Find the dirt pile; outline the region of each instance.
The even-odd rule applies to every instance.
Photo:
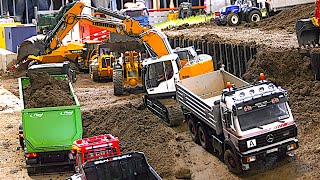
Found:
[[[64,79],[60,79],[49,76],[48,74],[43,72],[35,73],[30,74],[30,84],[24,90],[24,98],[25,108],[37,108],[46,107],[65,106],[69,106],[75,104],[74,100],[70,92],[68,81]]]
[[[319,111],[320,107],[320,81],[314,81],[314,76],[310,69],[310,62],[309,58],[305,58],[301,59],[298,50],[292,50],[282,51],[271,49],[267,49],[258,53],[255,59],[254,59],[249,62],[247,71],[244,78],[250,82],[251,81],[257,80],[257,74],[263,71],[266,75],[266,78],[285,88],[288,92],[290,99],[291,107],[293,115],[299,126],[298,129],[298,138],[300,143],[300,147],[298,150],[299,163],[301,163],[301,170],[307,174],[313,172],[312,169],[320,168],[320,163],[316,160],[320,158],[320,144],[319,146],[320,138],[320,119],[319,121],[320,113]],[[310,177],[315,178],[312,174]]]
[[[282,30],[286,30],[289,32],[295,32],[295,23],[296,23],[298,19],[310,18],[313,17],[315,9],[315,5],[313,4],[310,4],[306,5],[302,5],[296,6],[292,8],[286,9],[275,15],[261,21],[257,23],[248,23],[244,24],[245,27],[249,27],[258,28],[265,30],[276,30],[274,29]]]
[[[144,152],[151,166],[163,177],[168,177],[173,175],[173,168],[175,153],[171,144],[169,141],[173,139],[175,134],[158,121],[161,121],[147,110],[136,110],[140,102],[134,102],[132,103],[128,102],[121,105],[114,105],[110,107],[104,107],[97,109],[82,112],[84,137],[88,137],[102,134],[109,133],[120,138],[120,142],[121,152],[126,152],[137,151]]]

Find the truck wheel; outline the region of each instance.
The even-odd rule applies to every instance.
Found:
[[[123,81],[123,77],[122,70],[116,70],[114,71],[113,72],[113,77],[114,91],[114,95],[116,96],[123,95],[124,91]]]
[[[189,116],[188,121],[188,125],[189,131],[193,141],[197,143],[197,144],[201,143],[199,141],[199,136],[198,138],[196,126],[191,116],[190,118]]]
[[[20,146],[23,150],[24,148],[24,144],[23,131],[23,127],[21,122],[19,125],[19,140]]]
[[[35,167],[27,167],[27,171],[28,175],[33,175],[37,173],[37,171]]]
[[[198,128],[198,131],[197,132],[200,145],[205,149],[209,151],[212,150],[212,146],[209,140],[209,136],[207,132],[201,124],[200,124]]]
[[[234,13],[230,13],[229,15],[228,13],[227,20],[228,25],[232,26],[236,26],[240,24],[240,18],[238,14]]]
[[[236,174],[240,174],[242,172],[241,165],[239,158],[229,149],[225,151],[224,155],[224,159],[225,163],[227,166],[229,170],[230,171]]]
[[[248,22],[258,22],[262,19],[262,15],[260,11],[256,10],[251,10],[253,11],[249,12],[248,17]]]
[[[99,80],[98,71],[95,69],[93,69],[91,68],[90,76],[93,81],[97,82]]]

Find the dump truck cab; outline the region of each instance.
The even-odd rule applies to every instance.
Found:
[[[223,129],[225,141],[230,141],[230,143],[225,143],[225,146],[230,145],[231,148],[235,148],[239,155],[243,170],[247,170],[250,169],[250,164],[263,158],[271,153],[275,153],[292,155],[295,153],[292,151],[298,148],[297,131],[297,127],[294,121],[288,102],[288,96],[286,91],[280,87],[275,86],[273,83],[266,81],[260,81],[259,83],[238,89],[230,87],[230,89],[225,89],[220,101],[220,109],[223,120]],[[229,160],[231,165],[233,160]]]
[[[120,149],[118,144],[119,140],[110,134],[104,134],[106,135],[101,135],[87,138],[79,139],[81,140],[76,140],[72,146],[72,153],[76,155],[76,164],[75,169],[77,173],[82,173],[83,169],[82,169],[85,162],[97,160],[107,157],[116,155],[120,154]]]
[[[186,119],[192,139],[204,148],[208,150],[212,149],[222,156],[230,171],[239,174],[246,170],[251,169],[256,163],[266,160],[266,157],[275,156],[282,157],[286,155],[290,156],[294,155],[294,150],[298,148],[297,131],[297,126],[294,121],[288,102],[288,98],[287,91],[262,78],[261,81],[250,84],[221,69],[213,72],[179,81],[176,85],[177,89],[177,99],[181,107]]]

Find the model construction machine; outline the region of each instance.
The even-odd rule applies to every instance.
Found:
[[[113,79],[115,84],[115,95],[122,95],[126,86],[134,87],[138,85],[138,84],[142,85],[141,78],[141,71],[142,67],[141,53],[145,54],[145,48],[135,40],[128,40],[123,41],[124,38],[120,37],[112,41],[116,43],[105,42],[99,45],[98,54],[92,57],[90,64],[89,71],[90,69],[91,78],[95,81],[102,79]]]
[[[76,168],[75,166],[76,173],[68,179],[73,180],[81,180],[86,179],[86,180],[109,179],[111,180],[116,179],[133,179],[160,180],[160,177],[147,162],[145,158],[143,153],[138,152],[134,152],[123,154],[120,153],[119,140],[111,135],[110,134],[102,135],[76,140],[72,146],[73,153],[76,154]]]
[[[187,121],[190,133],[193,140],[207,150],[214,150],[221,156],[231,172],[238,173],[251,169],[257,162],[262,161],[267,157],[273,156],[282,157],[286,155],[293,156],[295,150],[299,147],[297,137],[297,127],[290,109],[287,91],[269,81],[265,80],[263,74],[260,74],[261,81],[250,84],[221,69],[216,71],[182,80],[176,84],[177,89],[176,93],[178,103],[181,107]]]
[[[121,95],[123,94],[126,87],[133,88],[140,86],[142,86],[142,75],[141,77],[142,66],[141,53],[134,51],[126,51],[126,52],[122,54],[122,55],[115,64],[114,69],[113,77],[114,89],[114,95]]]
[[[30,77],[21,77],[19,80],[19,90],[21,106],[22,122],[19,127],[19,140],[24,152],[26,162],[26,166],[28,174],[36,174],[40,172],[49,170],[53,167],[61,166],[70,168],[74,166],[75,160],[71,150],[72,143],[76,140],[82,138],[82,120],[81,116],[80,105],[71,83],[69,83],[69,90],[75,105],[65,106],[60,106],[36,108],[27,108],[25,103],[26,95],[25,90],[30,84]],[[34,71],[38,70],[42,71],[45,69],[55,74],[60,71],[61,75],[52,75],[56,78],[67,79],[66,72],[56,65],[52,65],[52,67],[40,67],[32,66]],[[33,72],[29,71],[29,75]]]
[[[99,27],[114,33],[134,39],[144,46],[146,51],[151,58],[144,59],[142,63],[143,67],[142,72],[143,84],[147,94],[144,99],[148,108],[163,119],[170,125],[175,125],[183,119],[179,117],[175,114],[182,114],[174,99],[175,95],[175,84],[180,78],[180,74],[191,74],[189,75],[185,75],[186,78],[202,74],[213,71],[213,64],[212,57],[208,55],[198,54],[182,67],[179,57],[172,49],[168,40],[164,33],[157,29],[151,26],[145,27],[140,25],[139,22],[131,18],[104,8],[95,8],[91,7],[94,11],[103,13],[112,18],[111,19],[99,18],[88,15],[81,15],[81,11],[85,7],[85,3],[78,1],[64,6],[65,12],[56,26],[46,37],[43,41],[35,41],[36,43],[30,43],[28,48],[34,50],[31,52],[25,50],[24,57],[36,53],[35,55],[46,55],[59,47],[60,40],[75,24],[75,23],[80,21],[84,23]],[[122,68],[122,64],[116,68]]]
[[[297,21],[296,26],[296,31],[299,47],[301,47],[304,49],[301,49],[301,54],[304,55],[310,56],[311,60],[311,67],[313,72],[314,72],[316,80],[320,80],[320,51],[319,47],[318,47],[320,43],[319,39],[320,35],[320,0],[316,0],[316,5],[315,14],[313,18],[309,19],[301,19]]]

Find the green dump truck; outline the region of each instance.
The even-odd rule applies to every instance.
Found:
[[[82,122],[79,102],[70,82],[69,84],[70,92],[72,95],[74,102],[72,106],[63,106],[25,109],[24,90],[30,83],[29,77],[23,77],[19,79],[19,91],[22,110],[21,109],[22,117],[22,123],[19,128],[19,136],[20,144],[24,151],[26,160],[28,174],[34,174],[45,169],[50,169],[54,166],[59,166],[63,165],[65,167],[70,166],[73,168],[75,160],[71,150],[73,142],[78,139],[82,139]],[[58,78],[66,78],[65,75],[52,76]]]

